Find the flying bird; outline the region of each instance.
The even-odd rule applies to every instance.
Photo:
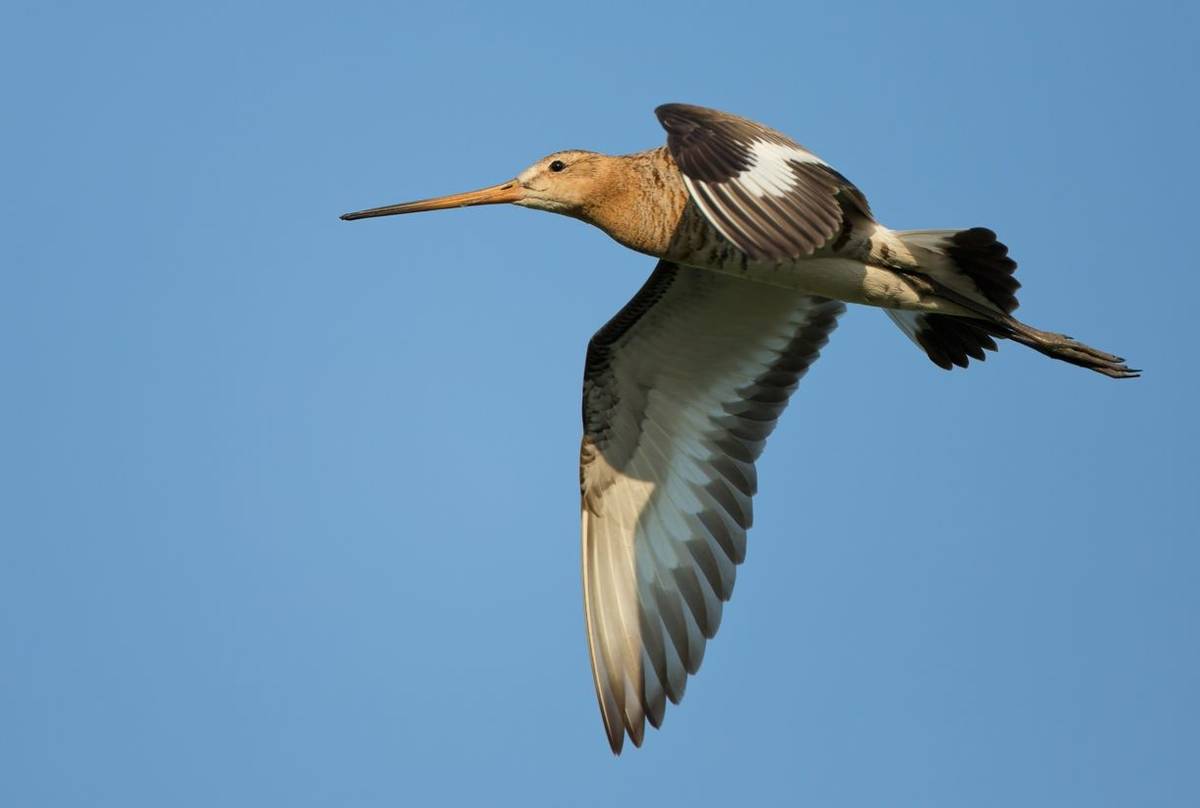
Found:
[[[862,192],[827,162],[781,133],[741,117],[693,105],[665,104],[655,111],[668,136],[666,146],[617,157],[578,149],[551,153],[506,182],[476,191],[347,213],[346,220],[504,202],[574,217],[600,228],[623,246],[659,259],[644,287],[590,340],[585,359],[581,453],[582,573],[587,635],[596,694],[611,749],[619,755],[626,735],[640,747],[647,723],[660,727],[668,700],[677,704],[717,628],[745,553],[756,483],[755,463],[789,398],[831,334],[846,302],[880,307],[938,367],[966,367],[1006,338],[1053,358],[1115,378],[1138,376],[1118,357],[1016,320],[1016,265],[994,232],[985,228],[896,231],[877,223]]]

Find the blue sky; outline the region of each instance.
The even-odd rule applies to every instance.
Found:
[[[1200,804],[1195,764],[1200,748],[1196,341],[1197,11],[1187,3],[1020,3],[564,5],[216,4],[8,4],[0,34],[3,93],[0,462],[0,804],[15,806],[386,806],[413,804],[612,805],[616,800],[676,805],[1179,806]],[[684,702],[639,751],[607,752],[588,670],[578,576],[579,383],[586,340],[638,287],[653,264],[577,222],[520,209],[494,208],[345,224],[339,212],[501,182],[546,152],[572,147],[624,153],[662,142],[652,108],[665,100],[707,104],[758,119],[794,135],[861,185],[880,219],[896,228],[992,226],[1019,259],[1024,319],[1124,354],[1147,375],[1117,384],[1010,345],[967,373],[938,371],[877,310],[852,310],[799,391],[761,462],[755,528],[731,607]]]

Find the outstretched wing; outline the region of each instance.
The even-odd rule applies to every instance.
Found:
[[[596,691],[612,750],[619,753],[627,731],[636,746],[642,743],[646,718],[657,728],[663,719],[666,698],[678,704],[689,674],[695,673],[733,589],[736,565],[743,561],[756,481],[754,464],[796,385],[835,326],[843,304],[661,261],[642,289],[588,344],[583,396],[584,435],[581,448],[582,564],[587,630]]]
[[[753,258],[766,261],[787,260],[809,255],[839,233],[848,209],[870,217],[868,202],[853,184],[817,156],[780,133],[748,120],[707,108],[680,104],[667,104],[656,108],[656,115],[667,132],[667,146],[683,176],[690,195],[704,216],[722,235]]]

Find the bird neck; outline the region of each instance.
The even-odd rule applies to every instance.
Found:
[[[665,147],[642,152],[607,158],[604,172],[598,179],[597,192],[591,195],[580,211],[580,218],[598,227],[624,246],[659,258],[666,254],[687,203],[688,195],[680,174]]]

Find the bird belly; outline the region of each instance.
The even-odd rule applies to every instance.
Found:
[[[756,282],[848,302],[885,308],[927,311],[948,311],[949,304],[936,298],[924,296],[901,275],[889,269],[849,258],[820,257],[799,260],[787,263],[740,263],[735,266],[709,266],[704,268]]]
[[[695,207],[694,203],[688,203],[665,251],[652,253],[667,260],[740,278],[750,282],[761,283],[846,302],[885,308],[966,315],[968,311],[942,298],[922,292],[902,274],[872,262],[870,235],[853,238],[840,255],[825,247],[814,256],[779,262],[756,262],[719,234]],[[869,231],[872,236],[880,227],[871,221]]]

